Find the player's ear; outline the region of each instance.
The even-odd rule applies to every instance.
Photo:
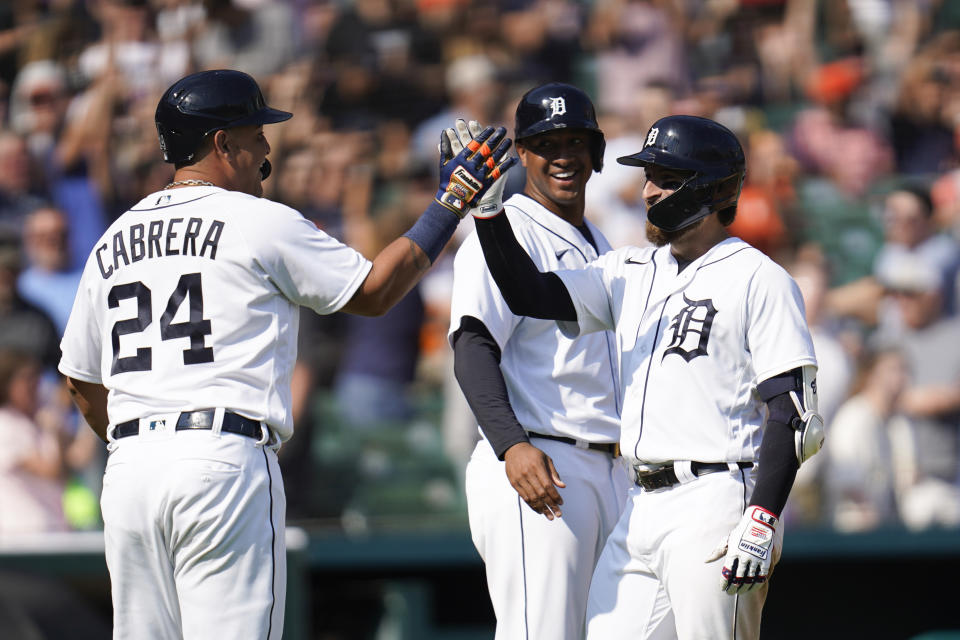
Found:
[[[231,151],[232,141],[229,140],[229,135],[226,130],[219,130],[214,132],[212,141],[214,150],[219,154],[229,154]]]
[[[527,167],[527,156],[528,152],[521,142],[515,142],[515,148],[516,152],[520,160],[521,165],[525,168]]]

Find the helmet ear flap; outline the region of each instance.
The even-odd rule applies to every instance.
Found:
[[[593,170],[598,173],[602,171],[604,154],[606,145],[604,137],[602,133],[594,132],[592,143],[591,158],[593,165]]]

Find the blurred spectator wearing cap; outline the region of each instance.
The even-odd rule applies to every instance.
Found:
[[[69,231],[66,216],[58,208],[45,206],[34,210],[26,218],[23,234],[23,245],[27,259],[27,267],[19,275],[17,286],[21,296],[47,313],[57,326],[59,336],[64,331],[80,281],[82,268],[72,266],[68,243]]]
[[[905,523],[912,528],[922,528],[934,525],[960,526],[960,490],[957,483],[960,466],[960,348],[960,317],[946,317],[943,313],[943,300],[940,275],[932,265],[915,255],[902,254],[886,263],[877,277],[899,310],[902,327],[899,331],[879,332],[873,338],[884,343],[897,342],[903,351],[910,373],[910,383],[901,396],[897,408],[911,420],[911,438],[913,443],[915,475],[901,502],[901,512]]]
[[[17,290],[17,281],[21,268],[21,255],[18,238],[0,238],[0,349],[19,349],[39,361],[45,369],[55,371],[60,356],[59,345],[59,334],[52,320],[44,311],[23,299]]]
[[[27,354],[12,350],[0,350],[0,437],[5,445],[0,450],[0,490],[4,498],[0,501],[0,535],[25,534],[68,530],[68,526],[64,514],[62,503],[65,469],[63,444],[59,424],[40,411],[38,392],[41,370],[39,362]]]

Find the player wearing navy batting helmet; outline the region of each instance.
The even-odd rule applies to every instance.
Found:
[[[627,247],[606,253],[582,266],[555,268],[543,274],[515,237],[510,216],[476,211],[479,242],[492,276],[513,314],[555,320],[565,336],[576,339],[607,330],[615,333],[622,405],[620,446],[631,467],[634,482],[621,518],[606,541],[591,582],[587,612],[587,638],[593,640],[652,638],[758,639],[768,580],[780,554],[783,532],[779,518],[800,465],[822,447],[824,424],[817,412],[816,361],[799,289],[790,276],[764,254],[729,233],[745,171],[744,153],[734,133],[711,119],[670,115],[653,123],[639,152],[617,159],[620,163],[643,167],[646,181],[642,193],[648,209],[648,234],[655,247]]]
[[[441,162],[438,194],[412,228],[370,260],[321,231],[294,209],[260,197],[270,169],[265,125],[286,121],[292,114],[268,107],[254,78],[236,70],[212,70],[186,76],[166,90],[157,107],[156,123],[164,159],[175,166],[172,182],[148,195],[114,222],[96,244],[87,261],[63,340],[60,369],[87,421],[109,446],[101,499],[107,564],[111,575],[115,638],[282,638],[286,584],[285,495],[275,452],[292,435],[291,380],[295,359],[300,305],[325,315],[339,311],[381,316],[417,283],[450,238],[461,217],[515,161],[505,156],[510,144],[503,129],[485,128],[476,143]]]
[[[477,419],[481,436],[466,469],[466,489],[472,538],[485,563],[488,588],[497,619],[496,638],[579,639],[583,631],[590,578],[604,540],[619,517],[629,484],[627,469],[617,450],[619,402],[613,333],[600,332],[574,339],[564,336],[554,321],[523,318],[511,311],[487,268],[475,233],[460,247],[455,260],[450,332],[458,381]],[[585,191],[592,174],[601,169],[604,140],[592,103],[584,91],[569,84],[551,83],[533,88],[522,97],[516,109],[517,152],[526,171],[524,189],[503,204],[524,251],[543,269],[580,268],[611,249],[606,237],[585,216]],[[449,136],[468,145],[472,129],[463,121]]]

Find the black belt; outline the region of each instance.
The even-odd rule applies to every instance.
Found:
[[[673,465],[670,464],[659,469],[647,472],[636,470],[635,475],[635,481],[643,489],[649,491],[673,486],[680,482],[674,470]],[[716,472],[729,470],[729,463],[707,463],[692,461],[690,467],[693,475],[698,476]],[[741,469],[748,469],[753,467],[753,462],[737,462],[737,466]]]
[[[261,423],[229,411],[225,411],[220,431],[247,436],[260,441],[263,434]],[[209,430],[213,428],[215,409],[209,409],[180,413],[175,426],[176,431],[185,430]],[[139,434],[140,430],[140,419],[135,419],[118,424],[114,427],[113,436],[116,439]]]
[[[600,443],[588,442],[587,448],[607,453],[616,458],[621,456],[619,442],[613,443]],[[528,436],[532,438],[540,438],[557,441],[576,446],[579,440],[569,437],[543,434],[532,432],[528,432]]]

